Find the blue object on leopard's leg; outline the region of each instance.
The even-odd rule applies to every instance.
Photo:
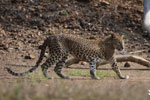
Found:
[[[113,68],[114,72],[116,72],[116,73],[120,79],[128,79],[129,78],[128,74],[127,76],[124,76],[122,75],[120,70],[118,66],[117,67],[117,62],[113,62],[115,63],[112,63],[112,70]]]
[[[90,74],[92,79],[100,79],[100,78],[96,76],[96,63],[93,59],[92,62],[91,60],[89,64],[90,66]]]
[[[67,57],[63,57],[56,65],[54,69],[54,70],[58,76],[64,79],[69,79],[69,76],[64,75],[62,72],[62,68],[66,66],[65,65]]]
[[[46,62],[41,65],[42,71],[44,76],[49,79],[53,79],[53,77],[49,76],[47,72],[48,68],[51,67],[52,63],[52,62],[49,61],[53,61],[49,58],[45,61]]]

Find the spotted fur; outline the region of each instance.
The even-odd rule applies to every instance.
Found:
[[[48,75],[47,70],[50,67],[55,64],[56,64],[54,70],[57,74],[57,75],[61,77],[62,78],[67,79],[70,78],[62,73],[62,68],[65,66],[67,57],[68,55],[69,54],[73,56],[79,60],[89,62],[90,72],[92,80],[93,79],[98,79],[100,78],[96,76],[96,66],[97,66],[104,61],[109,62],[112,66],[112,68],[116,73],[119,77],[120,79],[124,79],[128,77],[126,77],[121,75],[121,73],[119,67],[118,68],[116,60],[114,57],[115,49],[122,50],[124,49],[123,42],[123,37],[119,35],[115,35],[113,34],[109,36],[102,40],[100,39],[91,41],[74,35],[60,34],[56,34],[58,35],[51,35],[45,40],[43,44],[43,48],[41,51],[40,57],[35,66],[34,66],[26,72],[22,73],[18,73],[14,72],[9,68],[7,68],[7,71],[11,74],[17,76],[22,76],[34,70],[38,67],[42,60],[43,59],[46,48],[47,46],[49,50],[49,56],[45,62],[41,65],[42,71],[45,77],[49,78],[53,78],[52,77]]]

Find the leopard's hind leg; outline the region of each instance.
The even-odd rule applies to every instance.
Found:
[[[62,72],[62,68],[65,67],[65,63],[66,63],[67,56],[66,56],[62,57],[62,58],[56,65],[54,69],[54,70],[58,76],[64,79],[69,79],[69,76],[64,75]]]
[[[44,62],[41,66],[43,74],[46,78],[51,79],[54,77],[49,76],[47,72],[48,68],[52,66],[55,62],[53,59],[53,57],[49,57],[45,62],[45,64]]]

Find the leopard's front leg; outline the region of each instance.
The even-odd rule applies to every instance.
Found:
[[[120,70],[118,66],[116,61],[115,61],[113,62],[112,63],[112,70],[113,68],[114,72],[116,72],[116,73],[120,79],[128,79],[129,78],[128,74],[127,76],[124,76],[122,75]]]
[[[100,79],[100,78],[96,76],[96,63],[93,59],[92,62],[91,60],[89,64],[90,66],[90,74],[92,79]]]

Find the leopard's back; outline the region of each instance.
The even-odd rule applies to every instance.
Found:
[[[90,57],[101,58],[103,60],[108,60],[112,58],[113,58],[115,49],[121,49],[125,48],[123,46],[123,39],[121,38],[124,38],[117,35],[114,35],[110,37],[110,36],[104,39],[92,40],[85,39],[79,36],[72,35],[68,34],[57,34],[59,35],[55,35],[58,40],[60,47],[59,49],[61,49],[70,54],[78,58],[78,59],[88,61]]]
[[[78,36],[72,35],[61,34],[55,37],[59,38],[58,39],[61,47],[59,48],[61,48],[67,52],[68,53],[74,56],[79,58],[80,59],[85,60],[89,60],[89,57],[98,57],[100,56],[99,51],[100,53],[101,47],[100,49],[97,43],[93,43],[93,41],[82,38]]]

